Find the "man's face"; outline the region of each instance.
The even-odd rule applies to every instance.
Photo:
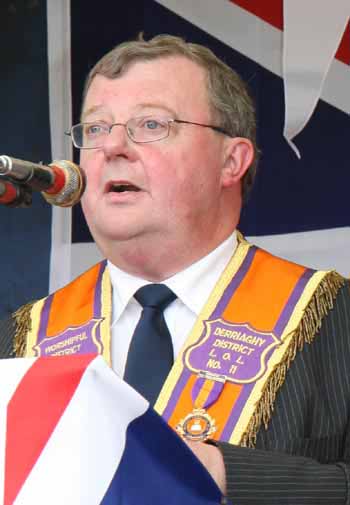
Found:
[[[210,240],[217,229],[224,213],[221,197],[223,191],[222,174],[227,137],[208,128],[173,123],[168,138],[150,143],[138,144],[129,139],[124,126],[115,126],[101,148],[81,151],[81,165],[87,176],[87,187],[82,200],[83,210],[94,238],[103,250],[109,241],[118,242],[142,237],[157,241],[164,239],[175,246],[180,241],[189,241],[191,237],[206,241]],[[211,116],[203,68],[183,57],[168,57],[146,62],[136,62],[118,79],[109,79],[99,75],[94,78],[86,96],[82,122],[102,121],[108,124],[123,123],[134,117],[153,115],[210,124],[217,123]],[[117,186],[130,187],[129,191],[115,192]]]

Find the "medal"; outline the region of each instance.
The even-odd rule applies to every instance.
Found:
[[[204,441],[211,437],[217,430],[216,421],[205,409],[215,402],[221,393],[225,383],[225,377],[215,374],[209,373],[201,370],[192,390],[192,397],[194,405],[194,410],[181,420],[176,426],[176,430],[181,436],[187,440],[196,441]]]
[[[200,441],[202,442],[208,439],[217,429],[215,421],[204,409],[200,408],[193,408],[195,409],[177,424],[176,430],[181,436],[187,440],[196,441]]]

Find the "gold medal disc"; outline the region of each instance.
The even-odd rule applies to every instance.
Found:
[[[217,429],[214,419],[203,409],[194,409],[193,411],[180,421],[176,427],[176,431],[184,438],[188,440],[195,441],[204,441],[208,439]]]

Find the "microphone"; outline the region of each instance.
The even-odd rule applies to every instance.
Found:
[[[32,189],[28,186],[22,186],[14,183],[7,180],[1,181],[0,179],[0,204],[12,207],[29,207],[32,202]]]
[[[79,166],[70,161],[65,160],[55,161],[48,166],[21,160],[4,155],[0,156],[0,179],[4,176],[9,180],[21,185],[25,185],[29,186],[36,191],[40,191],[47,202],[51,204],[66,207],[72,206],[79,202],[85,188],[85,177]]]

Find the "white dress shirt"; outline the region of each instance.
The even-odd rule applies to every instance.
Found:
[[[174,357],[176,358],[217,281],[232,256],[237,244],[236,231],[231,236],[210,253],[184,270],[161,282],[166,285],[178,296],[164,311],[164,316],[172,338],[174,353]],[[142,308],[133,295],[139,288],[150,283],[150,281],[133,276],[121,270],[108,261],[108,265],[112,286],[113,306],[111,332],[112,338],[111,349],[112,367],[119,376],[123,377],[129,348],[132,336],[141,314]]]

